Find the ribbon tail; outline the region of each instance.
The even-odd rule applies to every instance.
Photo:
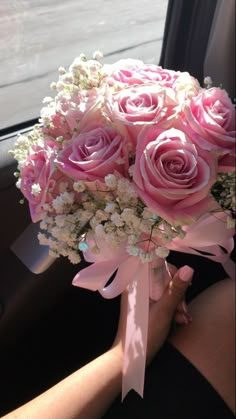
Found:
[[[149,287],[148,276],[149,264],[140,262],[133,280],[128,287],[128,307],[125,342],[123,371],[122,394],[122,401],[130,390],[133,389],[142,397],[143,397],[146,360],[147,338],[148,324],[149,300]]]

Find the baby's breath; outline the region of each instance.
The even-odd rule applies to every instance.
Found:
[[[228,211],[231,213],[232,218],[236,218],[236,183],[235,172],[228,172],[224,173],[220,173],[218,174],[216,183],[213,186],[211,192],[215,199],[219,204],[222,208],[223,210]]]

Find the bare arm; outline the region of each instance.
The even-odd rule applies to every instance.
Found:
[[[102,417],[103,413],[107,410],[110,404],[120,392],[122,375],[122,357],[118,347],[114,347],[91,362],[66,378],[42,394],[13,412],[5,416],[5,418],[30,419],[50,419],[55,418],[59,419],[80,418],[90,419]]]
[[[86,419],[101,418],[121,390],[122,376],[123,350],[123,344],[125,332],[125,325],[127,301],[127,296],[125,293],[122,299],[119,325],[117,335],[113,347],[105,353],[66,378],[36,398],[4,417],[6,419],[14,418],[19,419],[75,419],[73,418]],[[149,363],[166,339],[173,316],[178,305],[181,301],[192,276],[192,271],[187,269],[187,281],[181,280],[180,270],[175,274],[169,286],[165,291],[163,297],[156,303],[150,305],[147,357]]]

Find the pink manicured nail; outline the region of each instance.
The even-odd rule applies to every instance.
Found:
[[[186,266],[181,267],[179,271],[179,277],[182,281],[187,282],[189,282],[191,280],[194,270],[190,267],[188,265],[184,265]]]

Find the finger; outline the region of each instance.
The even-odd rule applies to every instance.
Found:
[[[174,276],[170,282],[169,287],[167,291],[164,296],[165,300],[166,301],[162,303],[165,303],[168,308],[174,312],[175,311],[177,307],[184,298],[185,293],[187,289],[191,282],[193,274],[193,269],[186,265],[185,266],[179,269]]]
[[[189,315],[188,307],[185,300],[184,299],[178,304],[177,309],[176,311],[186,313],[184,314]]]
[[[174,320],[177,324],[181,325],[186,324],[188,324],[192,321],[188,319],[184,313],[180,312],[176,312],[174,316]]]
[[[184,324],[182,323],[189,324],[191,321],[192,323],[192,316],[187,312],[182,311],[184,310],[179,310],[177,309],[174,315],[174,321],[179,324]]]

